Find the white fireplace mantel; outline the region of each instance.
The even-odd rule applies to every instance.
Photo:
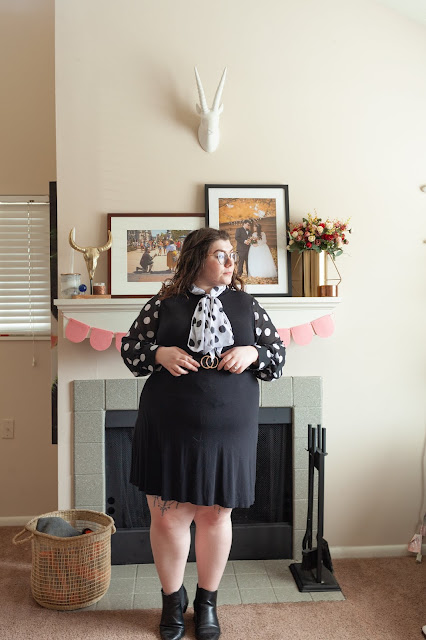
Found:
[[[62,315],[64,329],[70,318],[77,320],[90,326],[114,332],[127,332],[143,306],[147,302],[147,298],[99,298],[97,299],[55,299],[55,304]],[[331,314],[337,306],[341,303],[342,299],[337,297],[261,297],[257,300],[267,311],[277,328],[289,328],[310,322],[323,316]]]

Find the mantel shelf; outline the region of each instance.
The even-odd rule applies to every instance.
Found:
[[[71,317],[90,326],[115,332],[127,332],[130,326],[137,316],[140,310],[148,299],[144,298],[102,298],[97,299],[56,299],[54,302],[58,309],[63,314],[64,328]],[[269,314],[277,328],[289,328],[312,321],[322,316],[331,314],[342,301],[341,297],[261,297],[257,299]]]

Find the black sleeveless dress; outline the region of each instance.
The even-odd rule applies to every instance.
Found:
[[[162,300],[155,296],[144,307],[122,343],[122,358],[135,376],[149,375],[141,394],[138,417],[134,432],[130,481],[146,494],[161,496],[163,500],[189,502],[198,505],[219,505],[225,507],[250,507],[254,501],[258,428],[259,390],[257,378],[269,380],[280,377],[285,358],[285,349],[268,315],[252,296],[243,292],[227,289],[219,297],[233,330],[235,346],[254,345],[259,350],[259,361],[241,374],[233,374],[224,370],[198,368],[198,371],[175,377],[160,365],[155,365],[155,351],[158,346],[178,346],[200,361],[202,354],[193,353],[187,345],[193,313],[200,296],[191,293]]]

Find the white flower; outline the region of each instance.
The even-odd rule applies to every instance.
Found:
[[[324,229],[322,226],[318,226],[317,231],[320,236],[323,233]]]
[[[305,228],[306,228],[307,224],[306,222],[303,222],[302,226]]]
[[[333,223],[331,222],[327,222],[326,225],[325,224],[327,230],[329,230],[333,229]]]
[[[298,236],[298,232],[296,231],[295,231],[291,234],[293,238],[296,238]]]
[[[309,237],[308,235],[308,239],[310,242],[314,242],[315,241],[315,237],[314,235],[310,235]]]
[[[289,245],[292,245],[294,242],[294,240],[290,240],[289,243]]]

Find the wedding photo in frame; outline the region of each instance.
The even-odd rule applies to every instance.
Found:
[[[163,281],[173,276],[183,243],[190,231],[204,227],[204,214],[129,214],[109,213],[108,218],[108,230],[112,233],[113,243],[108,253],[109,291],[112,298],[141,297],[151,297],[159,291]]]
[[[289,217],[288,185],[216,185],[206,184],[205,189],[206,217],[206,226],[227,231],[230,236],[231,242],[239,257],[237,271],[242,277],[245,283],[245,291],[256,296],[291,296],[290,254],[287,250],[287,233]]]

